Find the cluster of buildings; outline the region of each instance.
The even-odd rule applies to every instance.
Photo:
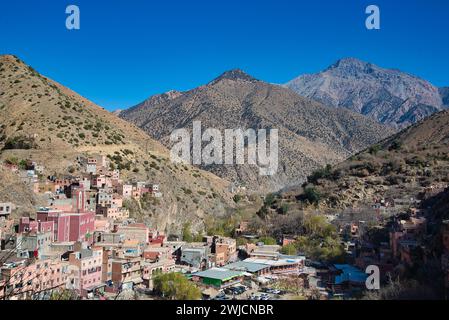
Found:
[[[252,286],[252,284],[263,285],[281,277],[287,277],[293,275],[298,275],[304,270],[305,262],[305,256],[289,256],[279,253],[281,246],[275,245],[264,245],[260,243],[258,244],[249,244],[239,247],[240,258],[231,260],[223,264],[217,264],[200,271],[193,272],[189,275],[190,279],[206,290],[210,288],[217,290],[223,289],[243,283]]]
[[[158,185],[142,182],[124,183],[118,170],[111,170],[108,159],[102,156],[97,158],[77,158],[84,172],[79,176],[56,177],[50,176],[43,180],[42,176],[43,168],[31,161],[23,162],[19,165],[6,164],[10,170],[20,175],[24,172],[35,193],[45,196],[48,202],[47,206],[39,208],[28,216],[14,219],[10,217],[16,206],[12,203],[0,203],[0,298],[28,299],[47,295],[54,290],[69,289],[84,297],[102,297],[107,292],[116,293],[136,285],[151,287],[152,274],[171,271],[175,264],[172,249],[164,247],[165,235],[129,219],[129,211],[123,206],[126,199],[139,199],[143,197],[162,197]]]

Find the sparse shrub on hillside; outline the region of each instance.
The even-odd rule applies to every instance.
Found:
[[[191,195],[192,193],[192,191],[190,189],[186,188],[183,187],[182,189],[186,195]]]
[[[329,164],[322,168],[317,170],[312,173],[307,179],[308,182],[314,184],[318,184],[319,179],[324,179],[332,181],[336,181],[340,178],[342,173],[340,169],[332,170],[332,166]]]
[[[283,214],[284,215],[288,213],[289,209],[289,204],[287,203],[283,203],[279,209],[278,207],[278,212],[279,214]]]
[[[321,195],[319,191],[316,188],[312,187],[307,187],[304,191],[304,197],[309,203],[314,204],[318,204],[321,199]]]
[[[402,146],[402,143],[400,141],[396,140],[392,142],[389,148],[390,152],[392,150],[400,150]]]
[[[372,146],[369,149],[369,153],[373,155],[377,155],[377,153],[381,150],[381,146],[377,144]]]
[[[395,174],[402,173],[404,170],[403,165],[405,165],[406,164],[402,161],[398,160],[392,160],[387,163],[384,164],[381,170],[381,174],[385,176],[391,174]]]
[[[426,160],[420,156],[415,156],[411,158],[408,158],[404,161],[409,165],[415,167],[422,168],[426,166],[428,164]]]
[[[391,185],[398,185],[404,182],[404,177],[403,177],[399,175],[391,175],[385,178],[386,182],[387,182]]]
[[[237,194],[235,195],[234,195],[233,199],[235,203],[239,203],[241,201],[242,197],[241,195]]]
[[[276,195],[272,193],[269,194],[265,197],[264,204],[265,207],[269,207],[273,205],[276,199]]]
[[[22,136],[18,136],[16,137],[8,138],[3,148],[3,150],[22,149],[26,149],[24,150],[35,148],[36,146],[34,138]]]

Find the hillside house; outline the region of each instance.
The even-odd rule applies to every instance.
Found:
[[[13,203],[9,202],[2,202],[4,203],[0,203],[0,217],[8,218],[11,214],[15,208],[15,206]]]

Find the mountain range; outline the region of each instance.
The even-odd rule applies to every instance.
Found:
[[[173,130],[182,128],[191,129],[193,121],[201,121],[204,128],[215,128],[222,131],[226,129],[269,129],[274,128],[279,130],[279,167],[276,175],[268,177],[259,176],[257,166],[247,165],[214,165],[201,168],[237,184],[244,185],[252,190],[265,191],[278,190],[286,186],[300,184],[312,170],[329,163],[334,164],[392,134],[392,129],[355,112],[327,107],[318,102],[302,97],[288,88],[263,82],[240,70],[236,69],[224,73],[207,84],[185,92],[172,91],[159,95],[153,96],[136,106],[120,112],[119,116],[141,128],[151,136],[169,148],[173,145],[169,138]]]
[[[302,75],[288,82],[284,85],[302,96],[310,98],[331,107],[344,108],[370,117],[381,123],[403,128],[449,106],[448,97],[448,88],[438,88],[427,81],[413,75],[394,69],[387,69],[353,58],[346,58],[338,61],[319,73]]]

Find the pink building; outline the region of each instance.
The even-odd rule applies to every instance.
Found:
[[[55,242],[82,241],[87,241],[92,242],[92,235],[94,231],[95,216],[95,212],[65,213],[59,210],[43,209],[37,212],[37,220],[40,222],[48,222],[52,221],[54,224],[54,238]]]
[[[105,175],[99,175],[97,176],[93,176],[92,180],[91,182],[93,187],[100,188],[104,188],[106,185],[106,179]]]
[[[28,217],[21,217],[19,223],[19,233],[30,232],[34,231],[43,232],[50,232],[54,231],[54,222],[52,221],[35,221],[31,219]]]
[[[70,214],[70,230],[69,241],[86,241],[92,244],[93,238],[93,233],[95,229],[95,212],[83,212],[81,213],[74,213]]]
[[[100,215],[96,215],[95,218],[94,225],[95,231],[98,231],[107,232],[111,231],[113,226],[113,222],[112,219],[105,218],[104,216]]]
[[[70,263],[72,273],[70,277],[71,283],[71,287],[84,296],[96,289],[102,286],[102,276],[103,250],[100,248],[94,248],[90,249],[79,242],[75,244],[75,252],[71,253],[69,257],[69,265]]]
[[[54,224],[54,242],[66,242],[70,241],[70,215],[59,210],[47,209],[42,209],[37,212],[37,220],[41,222],[47,222],[52,221]]]
[[[0,282],[0,300],[4,297],[5,293],[10,299],[20,300],[18,299],[31,299],[33,292],[40,292],[54,290],[58,288],[64,288],[66,283],[67,278],[66,269],[63,262],[56,259],[54,260],[39,260],[27,266],[26,259],[18,263],[14,263],[1,267],[1,271],[2,279]],[[3,279],[3,287],[2,287],[2,281]]]

